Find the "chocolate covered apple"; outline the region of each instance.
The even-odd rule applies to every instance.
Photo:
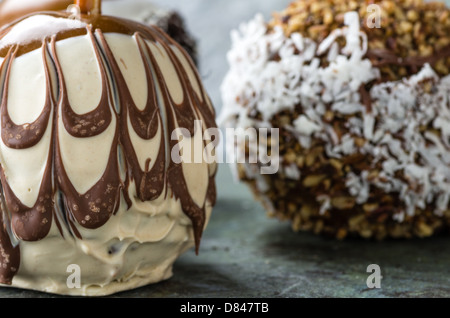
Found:
[[[279,130],[279,137],[261,141],[271,146],[278,144],[279,154],[275,159],[281,168],[272,175],[263,175],[259,171],[264,162],[237,164],[238,176],[247,183],[272,216],[291,221],[294,229],[314,232],[342,239],[348,236],[382,239],[389,237],[398,238],[427,237],[450,228],[450,102],[450,9],[441,2],[427,2],[420,0],[319,0],[296,0],[267,23],[260,15],[233,33],[233,45],[228,55],[230,68],[222,87],[224,105],[221,120],[225,126],[241,129],[267,127]],[[247,154],[250,148],[243,146],[238,149],[239,153]],[[231,139],[230,147],[236,146]]]
[[[0,44],[1,125],[0,130],[1,221],[3,225],[0,232],[0,283],[54,293],[81,295],[104,295],[164,280],[172,275],[172,265],[178,256],[195,244],[198,248],[203,230],[208,220],[215,201],[215,164],[172,161],[171,151],[178,143],[171,136],[176,129],[190,132],[183,136],[183,142],[188,145],[202,135],[206,129],[215,127],[213,107],[194,66],[184,50],[159,28],[100,14],[100,1],[78,1],[80,16],[62,12],[32,13],[1,29]],[[81,272],[80,287],[67,286],[68,270],[77,265]],[[201,129],[194,129],[195,120],[202,123]]]

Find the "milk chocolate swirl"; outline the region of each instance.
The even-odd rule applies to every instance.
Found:
[[[156,27],[150,27],[126,20],[106,16],[80,17],[85,27],[69,28],[41,37],[33,35],[16,43],[5,40],[18,24],[34,15],[30,15],[15,22],[0,33],[0,57],[4,59],[0,69],[1,109],[1,138],[5,147],[21,151],[33,148],[44,140],[44,135],[49,132],[51,140],[37,200],[31,207],[23,203],[13,189],[3,166],[0,171],[4,200],[1,216],[4,225],[0,232],[0,283],[10,284],[20,265],[20,241],[37,241],[46,237],[53,222],[61,229],[64,225],[75,238],[83,239],[77,227],[95,230],[103,226],[118,210],[122,197],[129,209],[132,203],[129,190],[132,183],[136,186],[136,197],[142,201],[152,201],[162,198],[174,197],[180,201],[182,209],[192,222],[197,252],[205,222],[205,205],[215,203],[215,187],[214,180],[216,165],[207,165],[207,190],[201,202],[193,199],[194,184],[185,179],[186,164],[172,162],[169,151],[179,142],[171,139],[171,132],[182,127],[194,135],[194,120],[200,120],[204,123],[202,129],[215,128],[215,112],[195,70],[190,77],[185,68],[196,69],[183,49]],[[99,103],[92,111],[84,114],[77,113],[71,104],[66,81],[71,75],[64,71],[58,54],[57,42],[79,36],[87,36],[94,50],[101,81],[101,91]],[[46,91],[45,103],[41,113],[33,123],[15,124],[9,111],[9,84],[12,65],[16,59],[37,49],[42,49],[42,62],[44,66]],[[88,140],[104,134],[111,130],[113,135],[106,166],[100,179],[86,193],[79,193],[70,176],[62,151],[61,135],[64,131],[77,140]],[[106,34],[118,34],[130,36],[136,41],[145,70],[148,95],[145,107],[140,108],[136,105],[119,64],[107,39]],[[181,86],[181,101],[173,97],[171,89],[163,70],[152,49],[157,50],[166,56]],[[145,141],[157,140],[159,144],[156,157],[147,158],[144,168],[140,162],[131,134]],[[66,13],[45,12],[37,14],[57,18],[69,18]],[[62,201],[63,209],[54,206]]]

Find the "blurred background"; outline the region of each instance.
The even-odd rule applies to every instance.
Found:
[[[270,19],[272,11],[279,11],[286,7],[292,0],[223,0],[219,1],[203,0],[191,0],[187,1],[177,0],[150,0],[155,4],[163,8],[174,9],[184,17],[187,28],[198,41],[198,47],[200,70],[205,85],[217,110],[220,111],[221,107],[220,86],[228,68],[228,64],[226,58],[226,54],[229,49],[231,44],[230,35],[230,31],[238,27],[241,23],[254,17],[257,12],[262,13],[266,19]]]

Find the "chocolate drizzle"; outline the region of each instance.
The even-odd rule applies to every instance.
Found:
[[[180,104],[176,104],[171,98],[169,93],[165,94],[170,100],[170,104],[175,106],[169,108],[168,121],[168,125],[169,131],[173,131],[178,128],[184,128],[188,130],[192,137],[194,134],[194,121],[202,119],[205,123],[207,129],[215,127],[214,116],[211,116],[211,110],[207,102],[207,96],[201,84],[197,73],[196,80],[199,85],[202,96],[202,102],[198,97],[195,92],[184,69],[169,46],[174,43],[165,38],[159,29],[154,30],[163,41],[159,42],[165,49],[168,53],[175,67],[183,88],[184,96],[184,101]],[[175,197],[179,199],[182,205],[183,210],[190,218],[193,224],[196,242],[197,252],[205,222],[205,209],[206,199],[200,208],[193,200],[189,192],[186,181],[179,176],[183,176],[183,164],[175,164],[172,160],[168,170],[168,181],[174,191]],[[210,189],[213,183],[210,178],[208,192],[210,196],[215,195],[215,190]],[[170,149],[174,149],[178,141],[170,140]],[[150,50],[149,54],[153,60]],[[212,201],[216,201],[214,197]],[[160,68],[156,66],[156,69]]]
[[[162,120],[159,112],[155,82],[152,78],[150,67],[144,56],[139,40],[140,36],[137,36],[139,47],[143,58],[148,87],[148,96],[145,108],[141,112],[134,103],[134,102],[128,87],[110,48],[101,31],[97,29],[97,33],[113,74],[115,88],[118,92],[119,103],[121,112],[120,121],[120,126],[124,128],[120,130],[120,143],[123,147],[125,156],[129,165],[129,177],[136,182],[136,189],[138,198],[143,201],[150,201],[158,198],[164,189],[165,183],[165,162],[166,160],[164,134],[161,134],[158,155],[152,169],[148,169],[151,160],[147,160],[146,172],[142,170],[133,146],[128,128],[128,118],[134,130],[139,137],[145,140],[150,140],[154,138],[158,132],[158,128],[162,129]],[[128,185],[130,180],[126,180]]]
[[[119,176],[118,157],[117,153],[119,132],[116,130],[106,169],[100,180],[89,190],[83,194],[78,193],[67,175],[61,155],[60,142],[56,143],[55,167],[58,172],[58,185],[65,197],[66,203],[66,208],[75,218],[78,223],[89,229],[95,229],[104,225],[117,210],[119,205],[121,182]],[[98,48],[95,44],[94,36],[88,26],[88,34],[91,39],[100,70],[102,85],[102,89],[100,101],[96,109],[84,115],[79,115],[75,113],[70,105],[68,94],[64,78],[64,73],[57,58],[55,58],[55,62],[59,79],[60,95],[59,107],[57,113],[57,117],[61,117],[65,128],[68,133],[74,137],[79,138],[87,138],[97,136],[104,132],[112,124],[112,112],[113,106],[111,100],[106,70]],[[53,56],[57,56],[54,39],[52,42],[52,50]],[[55,140],[60,140],[57,132]]]
[[[385,66],[400,66],[407,67],[411,75],[417,73],[419,69],[428,63],[433,66],[440,60],[450,57],[450,45],[443,48],[431,55],[427,56],[411,56],[403,58],[399,57],[392,51],[385,49],[371,49],[367,51],[366,55],[370,60],[373,66],[377,68],[381,68]],[[365,105],[367,112],[370,113],[372,109],[372,103],[370,96],[369,90],[364,83],[360,88],[359,91],[363,105]],[[382,78],[377,80],[378,83],[383,82],[389,79]]]
[[[395,53],[390,51],[386,49],[370,49],[366,54],[371,61],[374,67],[380,67],[388,65],[407,66],[419,68],[427,63],[433,66],[435,64],[441,59],[445,58],[450,57],[450,45],[443,48],[431,55],[427,56],[411,56],[403,58],[398,57]]]
[[[33,147],[42,139],[49,121],[53,102],[48,68],[46,63],[44,63],[45,75],[46,73],[47,90],[45,100],[45,105],[42,113],[32,124],[16,125],[11,119],[8,110],[8,98],[9,76],[12,63],[9,63],[5,80],[4,97],[2,101],[1,110],[2,125],[1,136],[4,144],[10,148],[17,149],[23,149]],[[42,46],[43,57],[44,62],[47,58],[48,52],[46,48],[46,43],[44,42]],[[8,59],[15,60],[17,49],[11,54],[9,54]]]
[[[93,46],[100,70],[102,85],[102,89],[100,101],[96,109],[86,114],[80,115],[75,113],[70,104],[64,77],[64,73],[57,58],[55,60],[59,76],[61,115],[65,128],[70,135],[77,138],[85,138],[97,136],[104,132],[112,122],[111,105],[109,93],[109,88],[107,84],[107,76],[105,68],[103,65],[99,50],[94,44]],[[57,56],[55,46],[55,41],[52,41],[52,50],[53,56]],[[88,29],[89,35],[93,43],[95,43],[91,30]]]
[[[17,272],[19,268],[20,262],[20,251],[19,246],[13,246],[10,237],[5,228],[5,221],[3,216],[5,212],[2,207],[0,212],[0,221],[2,225],[0,228],[0,282],[4,284],[12,284],[12,279]]]
[[[183,163],[177,164],[170,159],[170,150],[179,142],[170,139],[170,133],[178,128],[185,128],[194,136],[194,120],[203,120],[203,130],[215,127],[215,114],[191,60],[179,46],[159,29],[116,18],[99,16],[83,18],[88,25],[85,30],[66,30],[48,39],[41,39],[47,90],[43,111],[35,122],[24,125],[15,125],[8,112],[8,87],[11,66],[16,57],[38,48],[36,41],[3,49],[0,53],[5,59],[2,66],[2,74],[6,74],[2,84],[3,91],[1,105],[1,136],[6,147],[19,150],[32,148],[42,140],[49,128],[52,138],[37,201],[33,207],[27,207],[19,200],[9,184],[5,169],[1,166],[1,180],[14,234],[19,240],[34,241],[45,238],[51,227],[53,213],[64,216],[54,219],[62,235],[61,227],[66,226],[75,237],[82,239],[78,226],[89,229],[97,229],[104,225],[118,210],[122,196],[130,209],[133,196],[142,201],[153,201],[163,196],[169,200],[171,196],[179,200],[183,211],[192,221],[197,253],[206,218],[205,212],[206,204],[214,204],[216,195],[214,180],[216,165],[208,165],[207,193],[201,205],[195,204],[183,172],[186,168]],[[59,61],[55,43],[63,39],[84,34],[88,36],[94,50],[101,78],[101,95],[99,103],[93,111],[81,115],[76,113],[70,104],[65,78],[71,74],[66,74]],[[114,128],[114,132],[106,167],[102,176],[86,193],[78,193],[69,176],[63,159],[60,133],[63,129],[74,138],[86,139],[101,135]],[[134,37],[143,61],[147,83],[148,97],[144,108],[140,110],[136,105],[122,73],[106,38],[104,33],[119,33]],[[0,234],[1,248],[6,252],[1,255],[10,255],[9,261],[3,256],[0,283],[10,284],[18,268],[20,256],[19,246],[14,247],[4,226]],[[148,43],[152,43],[166,52],[175,71],[182,88],[183,100],[177,104],[173,99],[162,70]],[[144,170],[141,166],[130,133],[131,128],[141,140],[160,139],[156,158],[147,158]],[[194,73],[200,92],[198,96],[182,63],[174,52],[172,46],[180,50]],[[125,178],[121,177],[119,162],[120,153],[124,157]],[[54,17],[64,18],[68,15],[64,13],[45,13]],[[130,193],[129,188],[133,182],[136,186],[136,193]],[[56,79],[52,82],[50,69],[54,71]],[[7,32],[0,34],[0,43],[2,38]]]
[[[36,202],[34,206],[30,208],[21,203],[9,186],[3,167],[0,172],[0,175],[7,207],[11,214],[12,229],[17,237],[25,241],[36,241],[45,237],[50,230],[53,212],[52,209],[53,204],[52,199],[53,194],[52,183],[52,173],[51,159],[53,151],[53,145],[49,145],[48,158],[43,177]],[[49,70],[46,62],[49,55],[44,42],[42,48],[47,91],[43,111],[36,121],[30,124],[22,125],[15,125],[11,119],[8,112],[8,96],[9,78],[11,70],[12,62],[15,58],[17,49],[5,59],[10,62],[2,66],[7,68],[4,84],[1,108],[1,133],[3,142],[7,147],[15,149],[24,149],[33,147],[41,140],[46,131],[53,108],[54,103],[51,90]]]

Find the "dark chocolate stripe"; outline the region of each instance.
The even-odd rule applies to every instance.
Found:
[[[214,205],[216,196],[214,178],[216,165],[210,165],[207,192],[200,207],[193,200],[183,173],[183,165],[172,162],[166,150],[175,147],[178,142],[170,139],[170,133],[178,128],[187,128],[193,137],[195,120],[204,120],[204,128],[215,128],[214,111],[208,104],[209,99],[190,59],[180,47],[157,27],[148,27],[131,21],[105,16],[83,16],[83,20],[90,25],[84,29],[66,30],[54,35],[50,41],[51,55],[48,51],[45,39],[33,40],[25,45],[21,45],[13,52],[11,48],[5,48],[0,51],[0,56],[6,57],[1,74],[6,74],[3,84],[4,88],[1,104],[2,122],[6,123],[2,130],[2,138],[7,147],[18,149],[26,149],[35,146],[42,138],[53,114],[52,131],[52,142],[38,200],[32,209],[26,208],[17,198],[9,186],[7,179],[2,170],[1,179],[8,207],[12,215],[12,227],[19,238],[25,240],[36,240],[44,238],[51,226],[52,214],[64,213],[57,225],[62,236],[64,226],[78,239],[82,238],[77,226],[92,229],[101,228],[118,210],[122,194],[129,208],[133,202],[128,196],[130,182],[136,183],[137,197],[142,201],[151,201],[169,193],[179,200],[183,211],[192,221],[197,252],[206,218],[205,211],[207,201]],[[7,90],[9,73],[3,68],[10,67],[13,58],[44,46],[44,62],[47,80],[47,95],[45,107],[38,119],[33,124],[35,134],[25,132],[17,142],[8,137],[26,125],[15,127],[7,111]],[[62,67],[59,62],[55,43],[67,38],[87,34],[91,39],[100,71],[102,84],[101,100],[93,111],[82,115],[76,114],[70,104]],[[67,173],[62,160],[58,129],[65,129],[74,138],[88,138],[101,135],[113,124],[113,118],[116,124],[115,132],[106,168],[100,180],[83,195],[77,192]],[[135,36],[145,68],[148,93],[147,101],[143,110],[138,109],[134,102],[124,77],[104,36],[106,32]],[[183,89],[183,101],[178,104],[173,101],[161,69],[145,41],[159,43],[168,55]],[[128,118],[135,133],[143,140],[151,140],[157,137],[158,128],[162,130],[157,158],[147,159],[145,170],[141,167],[130,136]],[[13,248],[6,231],[0,232],[0,248],[7,249],[7,254],[14,255],[14,261],[3,270],[0,282],[9,284],[18,266],[18,247]],[[171,47],[176,45],[185,57],[193,71],[200,91],[200,97],[195,91],[186,71]],[[124,152],[126,175],[125,180],[120,180],[119,151]],[[62,197],[64,211],[57,211],[52,200],[59,193]],[[50,80],[50,62],[56,73],[55,84]],[[66,18],[67,13],[46,13],[51,16]],[[0,39],[10,30],[14,24],[1,32]],[[51,93],[58,90],[58,103]],[[62,119],[63,127],[59,127],[58,117]],[[42,226],[44,218],[49,221]]]
[[[5,228],[4,224],[3,213],[5,211],[0,211],[0,221],[2,225],[0,228],[0,283],[5,284],[11,284],[14,276],[17,272],[19,268],[20,264],[20,248],[18,245],[14,247],[11,242],[11,240]]]
[[[431,55],[427,56],[411,56],[403,58],[399,57],[393,52],[386,49],[371,49],[365,54],[371,61],[374,66],[379,68],[380,67],[388,65],[408,66],[415,67],[419,67],[423,66],[428,63],[433,66],[435,64],[441,59],[450,57],[450,45],[443,48]]]
[[[85,228],[94,229],[98,228],[105,224],[109,219],[118,209],[120,197],[119,193],[122,186],[120,180],[118,158],[117,154],[119,133],[117,126],[116,129],[106,169],[100,180],[89,190],[83,194],[78,193],[67,175],[61,155],[58,127],[56,131],[55,145],[56,143],[55,167],[58,174],[58,185],[64,195],[67,210],[74,216],[77,222]],[[60,81],[59,85],[60,89],[60,99],[58,103],[60,105],[57,114],[62,117],[64,123],[64,127],[72,136],[80,138],[87,138],[99,135],[107,129],[112,123],[112,113],[114,108],[112,104],[110,89],[105,67],[95,40],[90,28],[88,28],[88,33],[93,45],[101,74],[102,88],[101,100],[97,108],[91,112],[85,115],[79,115],[75,114],[69,104],[67,88],[64,82],[64,74],[58,59],[56,49],[56,42],[52,40],[52,51],[58,74]],[[84,133],[82,129],[86,129],[89,132]],[[81,124],[81,128],[77,127]],[[95,127],[99,128],[94,130]]]
[[[159,151],[152,169],[144,171],[140,167],[138,158],[134,149],[128,129],[128,118],[130,118],[131,125],[138,136],[145,140],[151,140],[157,135],[158,126],[163,131],[163,123],[159,112],[155,83],[152,78],[151,70],[142,51],[141,54],[144,64],[146,73],[148,97],[145,108],[141,111],[135,105],[129,89],[111,50],[101,31],[96,30],[106,57],[108,61],[115,87],[118,92],[118,101],[121,113],[120,120],[120,143],[124,150],[124,154],[126,158],[129,171],[127,178],[135,181],[138,198],[143,201],[149,201],[157,199],[161,194],[165,186],[165,164],[166,160],[164,134],[161,134],[160,145]],[[125,183],[128,185],[130,180]]]
[[[52,163],[53,145],[50,143],[47,160],[36,203],[31,208],[26,206],[19,200],[10,187],[2,167],[0,175],[7,207],[11,214],[12,229],[17,237],[25,241],[35,241],[43,239],[49,232],[51,225],[53,213],[53,208]],[[49,70],[47,63],[48,59],[48,51],[45,42],[42,48],[42,57],[44,68],[47,88],[44,108],[42,113],[36,121],[29,126],[34,126],[34,128],[22,133],[21,138],[14,138],[15,142],[11,144],[10,139],[5,138],[4,133],[9,134],[18,133],[22,126],[15,125],[10,118],[7,110],[9,78],[11,67],[15,57],[14,52],[9,60],[8,58],[8,69],[4,85],[4,92],[1,106],[2,122],[2,135],[5,145],[14,149],[21,149],[30,148],[42,140],[42,138],[49,126],[49,120],[53,107],[54,102],[52,95]]]
[[[50,90],[50,78],[47,63],[47,57],[48,53],[46,47],[46,42],[44,41],[42,45],[43,56],[46,79],[47,89],[44,106],[41,115],[31,124],[16,125],[10,117],[8,110],[8,102],[9,78],[12,65],[16,56],[17,49],[13,53],[8,64],[8,68],[5,81],[4,94],[1,106],[1,136],[4,144],[10,148],[17,149],[23,149],[32,147],[39,143],[46,131],[52,109],[52,93]],[[27,80],[25,77],[23,80]]]

